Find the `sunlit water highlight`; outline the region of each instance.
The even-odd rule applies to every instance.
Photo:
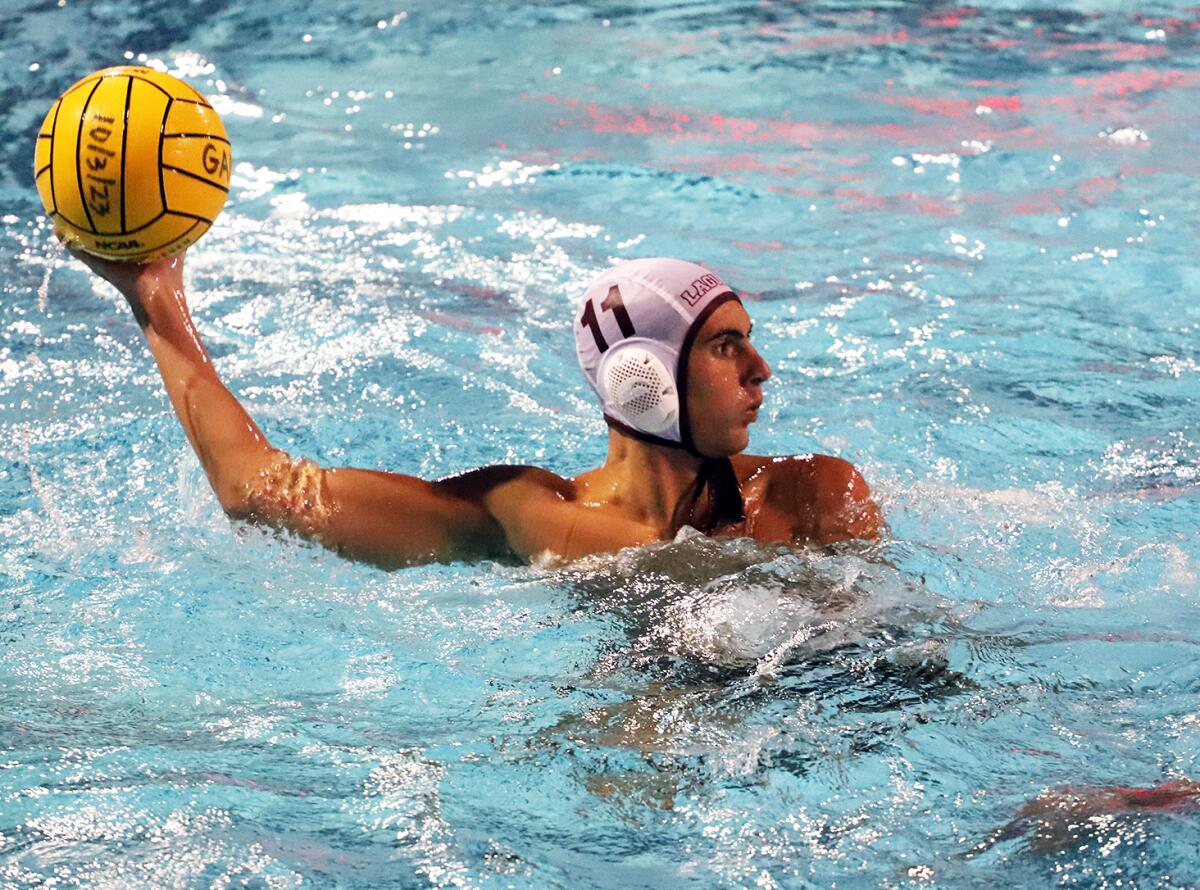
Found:
[[[616,6],[127,3],[117,7],[19,0],[0,26],[4,108],[0,192],[0,886],[706,887],[1200,886],[1195,811],[1098,816],[1053,846],[1012,817],[1045,789],[1071,784],[1148,786],[1200,773],[1196,334],[1197,12],[1183,5],[937,6],[693,3]],[[744,291],[760,349],[776,370],[751,448],[761,453],[835,452],[856,462],[872,484],[891,524],[884,544],[816,553],[690,538],[568,566],[432,566],[386,574],[224,519],[172,415],[140,335],[119,297],[64,258],[41,218],[31,180],[32,133],[61,88],[122,56],[188,76],[224,114],[238,163],[229,207],[188,261],[193,310],[222,374],[277,445],[320,461],[438,476],[489,462],[537,463],[571,476],[603,459],[603,425],[575,365],[568,327],[580,285],[614,258],[668,254],[705,261]]]

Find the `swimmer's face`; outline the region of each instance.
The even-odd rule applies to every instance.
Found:
[[[750,342],[751,320],[740,302],[730,301],[721,306],[707,319],[694,340],[688,358],[687,397],[688,420],[696,450],[707,457],[724,457],[743,451],[749,444],[749,425],[757,419],[757,411],[762,402],[762,383],[771,376],[771,369]]]

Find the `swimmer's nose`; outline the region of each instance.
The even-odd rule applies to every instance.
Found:
[[[758,351],[751,345],[752,357],[752,363],[749,376],[749,381],[755,385],[760,385],[772,376],[772,371],[770,367]]]

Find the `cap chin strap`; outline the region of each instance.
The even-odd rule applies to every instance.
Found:
[[[692,448],[683,445],[679,442],[639,430],[605,412],[603,416],[607,425],[628,436],[650,444],[685,450],[694,455],[703,459],[705,458]]]
[[[681,498],[672,517],[671,530],[672,535],[685,525],[690,525],[703,533],[710,533],[721,527],[741,522],[745,520],[744,503],[736,474],[728,457],[714,458],[703,455],[691,446],[640,431],[606,414],[604,418],[609,426],[628,436],[647,443],[686,451],[702,461],[690,497]],[[695,509],[700,496],[707,486],[711,508],[708,515],[697,520]]]
[[[672,530],[676,531],[684,525],[690,525],[705,533],[710,533],[721,527],[742,522],[745,518],[744,504],[736,474],[728,457],[703,459],[695,484],[693,497],[681,500],[672,519]],[[706,486],[708,490],[711,509],[708,516],[698,522],[694,511],[700,495]],[[690,502],[685,515],[684,506]]]

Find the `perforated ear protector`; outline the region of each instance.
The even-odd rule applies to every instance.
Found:
[[[649,434],[677,441],[679,437],[680,402],[674,372],[677,356],[674,351],[660,343],[642,338],[633,338],[611,348],[602,359],[597,374],[602,389],[601,396],[611,415],[624,424]]]

